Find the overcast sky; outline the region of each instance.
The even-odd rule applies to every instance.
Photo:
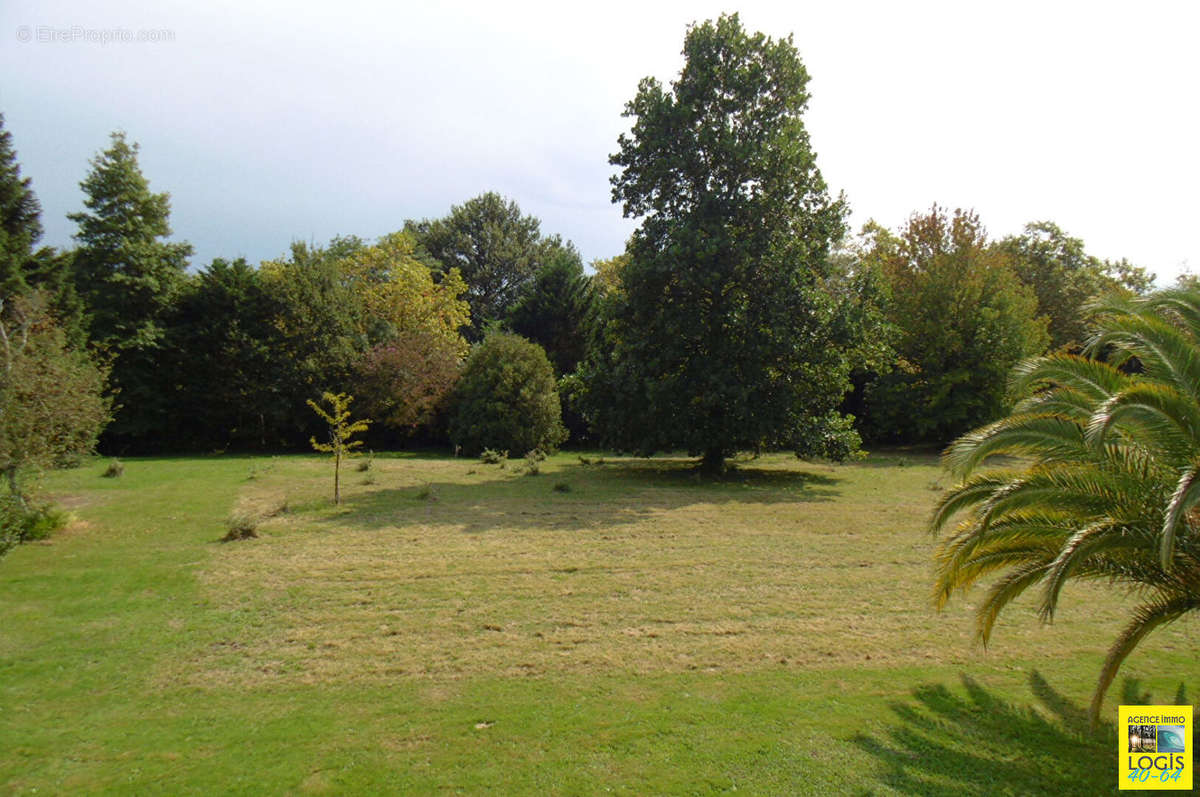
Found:
[[[4,2],[0,4],[0,110],[43,207],[47,244],[68,245],[74,228],[64,217],[82,206],[79,183],[115,128],[141,144],[141,165],[154,190],[170,192],[175,237],[193,242],[198,266],[218,256],[260,260],[281,255],[293,239],[324,241],[339,233],[372,238],[399,228],[407,218],[437,217],[483,191],[499,191],[542,220],[542,230],[572,239],[587,260],[618,254],[633,226],[610,201],[608,157],[626,123],[619,114],[646,74],[669,83],[682,65],[680,53],[687,23],[738,10],[747,29],[793,37],[812,78],[808,127],[827,183],[848,195],[856,228],[871,217],[894,229],[912,212],[937,204],[975,208],[994,237],[1015,233],[1029,221],[1052,219],[1103,258],[1128,258],[1168,280],[1186,266],[1200,272],[1200,147],[1200,2],[904,2],[660,3],[648,0],[595,3],[367,3],[119,2]],[[114,31],[135,41],[101,41]],[[136,41],[143,30],[159,41]]]

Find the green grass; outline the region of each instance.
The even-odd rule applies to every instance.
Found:
[[[5,793],[532,793],[749,793],[1094,794],[1116,790],[1115,729],[1088,730],[1083,712],[1106,648],[1128,603],[1099,587],[1073,587],[1053,628],[1040,627],[1029,603],[1012,608],[985,652],[974,643],[969,594],[940,616],[930,608],[932,542],[923,525],[943,483],[934,457],[904,450],[843,466],[807,464],[779,455],[746,462],[719,483],[699,481],[683,460],[553,456],[539,466],[545,478],[525,478],[523,468],[459,459],[376,454],[370,484],[343,477],[344,505],[332,507],[330,463],[317,457],[129,459],[121,479],[103,479],[104,461],[49,477],[47,487],[76,518],[51,541],[18,547],[0,565],[0,783]],[[1186,698],[1196,685],[1194,625],[1178,624],[1155,635],[1128,661],[1124,686],[1108,702]],[[259,538],[222,543],[231,516],[256,519]]]

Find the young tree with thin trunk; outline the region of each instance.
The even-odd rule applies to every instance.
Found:
[[[343,393],[335,394],[325,392],[322,399],[331,407],[328,412],[311,399],[307,402],[317,414],[329,427],[329,443],[319,443],[315,437],[310,438],[311,445],[318,452],[333,453],[335,466],[334,485],[334,504],[340,504],[340,466],[342,459],[351,455],[353,450],[363,445],[363,440],[351,440],[355,434],[366,431],[372,421],[365,419],[351,421],[348,407],[353,397]]]

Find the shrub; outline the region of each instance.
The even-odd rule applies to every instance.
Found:
[[[508,454],[507,450],[501,452],[489,448],[485,448],[480,455],[480,461],[484,464],[501,464],[506,461]]]
[[[107,478],[117,478],[123,475],[125,467],[123,463],[117,459],[113,459],[101,476]],[[253,470],[249,478],[256,478]]]
[[[487,449],[527,451],[534,449],[553,451],[567,437],[561,418],[561,408],[552,366],[541,347],[511,333],[492,333],[472,350],[452,397],[449,429],[451,440],[469,454]]]
[[[50,506],[20,501],[16,496],[8,495],[0,499],[0,537],[8,540],[8,547],[23,542],[45,539],[66,525],[67,514]]]
[[[546,454],[539,449],[534,449],[526,453],[525,462],[527,470],[527,475],[538,475],[540,472],[540,463],[545,460]]]

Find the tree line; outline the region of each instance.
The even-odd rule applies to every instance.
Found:
[[[684,69],[668,87],[648,77],[625,108],[632,129],[618,140],[612,196],[639,225],[622,253],[585,268],[578,249],[496,192],[477,195],[437,219],[407,220],[374,242],[346,235],[325,243],[295,242],[284,256],[258,264],[223,258],[193,269],[191,245],[171,240],[169,195],[153,191],[138,162],[138,146],[119,131],[90,163],[71,249],[40,248],[40,207],[0,116],[0,327],[9,335],[37,328],[53,342],[26,351],[82,375],[60,384],[48,405],[65,408],[86,393],[94,402],[77,420],[76,442],[49,458],[61,460],[99,438],[101,450],[110,454],[301,448],[317,430],[306,402],[329,392],[354,394],[357,408],[376,420],[367,443],[376,449],[417,443],[479,448],[552,447],[565,439],[633,451],[687,450],[715,471],[736,451],[786,448],[803,455],[845,458],[866,441],[944,443],[1006,410],[1006,373],[1020,359],[1050,350],[1076,350],[1087,336],[1083,307],[1098,294],[1145,292],[1153,278],[1128,262],[1103,262],[1051,222],[1032,223],[1021,234],[994,241],[971,210],[931,207],[893,231],[871,222],[857,235],[847,234],[848,199],[830,194],[804,128],[808,75],[791,40],[747,32],[735,14],[687,30]],[[15,423],[22,386],[9,366],[0,394],[5,424]]]

